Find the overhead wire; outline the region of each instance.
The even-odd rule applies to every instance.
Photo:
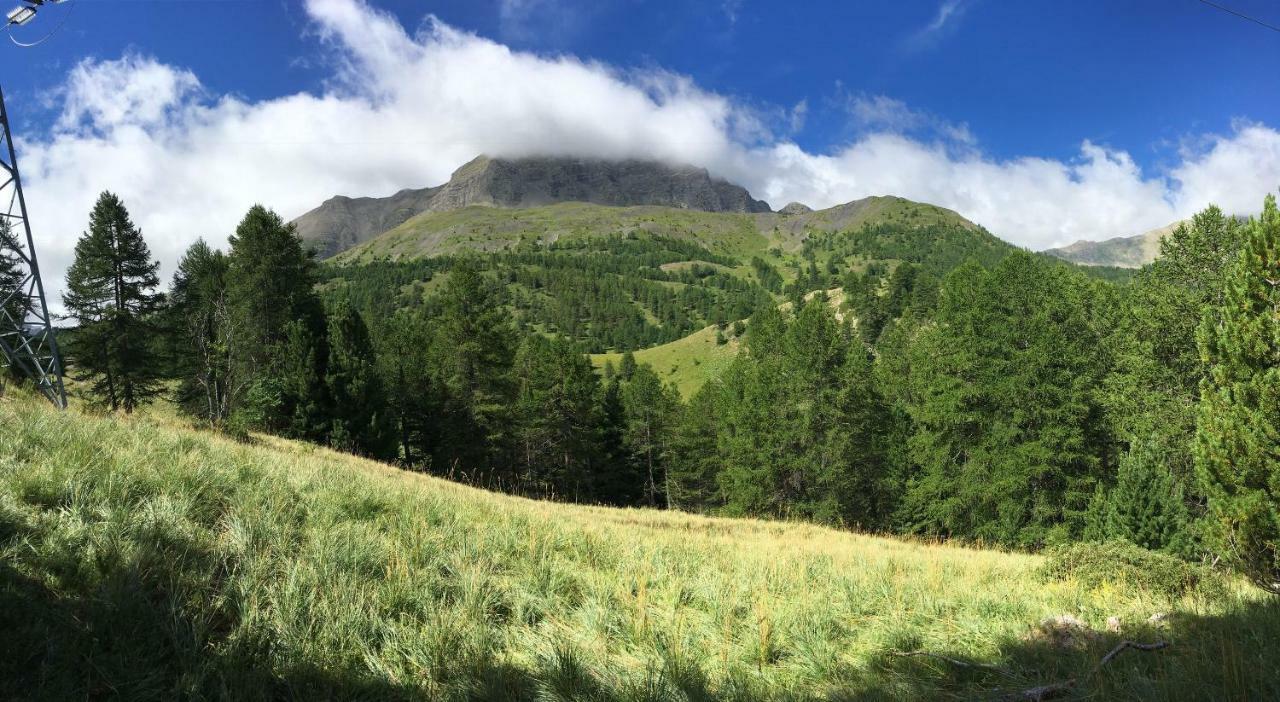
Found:
[[[1208,0],[1198,0],[1203,4],[1259,25],[1270,30],[1280,33],[1280,27],[1259,19]]]

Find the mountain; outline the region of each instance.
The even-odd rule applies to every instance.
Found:
[[[412,217],[428,210],[434,197],[442,188],[436,187],[423,189],[405,189],[385,198],[335,196],[314,209],[294,220],[299,235],[315,249],[322,259],[355,246],[397,226]]]
[[[816,234],[856,230],[866,224],[891,224],[913,229],[938,225],[968,231],[985,244],[1008,246],[952,210],[890,196],[873,196],[822,210],[792,208],[791,213],[727,211],[709,211],[648,205],[623,207],[571,202],[512,210],[487,206],[477,206],[421,213],[380,235],[337,256],[334,262],[349,263],[383,259],[406,260],[470,251],[491,252],[513,250],[524,244],[547,245],[613,235],[648,235],[691,241],[720,254],[749,257],[772,247],[794,252]]]
[[[295,220],[299,235],[313,246],[322,258],[337,254],[392,229],[416,215],[432,212],[447,212],[474,206],[505,208],[529,208],[565,202],[579,202],[610,206],[657,206],[707,212],[757,213],[771,212],[766,202],[753,199],[746,189],[710,175],[705,169],[688,166],[675,166],[653,161],[538,157],[507,159],[480,156],[456,170],[446,184],[432,188],[402,191],[388,198],[333,198]]]
[[[1089,266],[1109,266],[1123,268],[1139,268],[1155,260],[1159,253],[1160,240],[1183,222],[1179,221],[1135,236],[1118,237],[1102,241],[1092,241],[1082,240],[1063,247],[1046,250],[1042,253],[1077,264]]]

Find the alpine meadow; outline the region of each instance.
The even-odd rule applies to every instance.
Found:
[[[0,699],[597,701],[1002,700],[1280,700],[1280,136],[1272,58],[1280,58],[1280,19],[1266,3],[1181,0],[1160,12],[1093,1],[1051,8],[946,0],[904,7],[822,1],[798,10],[750,0],[722,3],[435,2],[307,0],[232,14],[225,3],[119,4],[23,0],[7,17],[14,71],[0,100],[0,282]]]

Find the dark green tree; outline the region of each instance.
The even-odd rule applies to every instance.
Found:
[[[486,278],[475,261],[462,261],[452,270],[438,298],[439,312],[433,321],[432,366],[436,368],[445,400],[442,434],[451,440],[437,447],[436,464],[464,467],[472,471],[508,470],[507,461],[512,444],[510,413],[515,394],[512,378],[514,329],[507,309],[505,292],[495,282]]]
[[[1065,540],[1080,532],[1094,488],[1104,474],[1107,441],[1094,395],[1107,361],[1100,351],[1100,336],[1089,315],[1094,286],[1078,274],[1027,253],[1014,253],[988,272],[973,263],[954,270],[944,284],[935,321],[915,336],[910,352],[909,413],[915,428],[909,445],[916,473],[911,477],[899,516],[906,527],[919,532],[959,536],[1019,546],[1033,546]]]
[[[667,470],[667,501],[670,508],[704,512],[724,504],[725,500],[720,492],[717,477],[722,467],[717,445],[722,430],[719,419],[721,398],[724,392],[719,381],[712,381],[699,389],[685,406],[680,407],[671,440],[671,454]]]
[[[234,382],[230,352],[235,340],[229,336],[231,329],[228,305],[227,285],[228,259],[222,252],[212,249],[201,239],[190,246],[180,260],[172,282],[168,314],[173,342],[171,353],[174,370],[179,380],[176,396],[178,403],[186,412],[204,419],[214,426],[222,425],[230,413]]]
[[[328,330],[329,352],[327,383],[333,406],[330,442],[335,448],[373,457],[388,457],[394,445],[386,419],[387,401],[377,364],[374,347],[363,319],[351,305],[342,302],[330,313]]]
[[[1120,458],[1115,485],[1107,492],[1099,492],[1091,511],[1086,537],[1098,541],[1122,539],[1151,550],[1160,550],[1179,554],[1186,553],[1191,541],[1188,512],[1184,500],[1183,490],[1168,466],[1167,452],[1157,438],[1134,442],[1129,452]]]
[[[1266,590],[1280,595],[1280,318],[1280,215],[1274,196],[1268,195],[1260,218],[1250,223],[1245,245],[1226,276],[1226,290],[1221,304],[1207,312],[1198,333],[1199,350],[1205,365],[1195,449],[1196,464],[1201,489],[1208,498],[1208,545]]]
[[[23,290],[22,286],[25,276],[22,261],[17,252],[25,248],[7,219],[0,219],[0,305],[9,318],[19,323],[23,321],[20,317],[24,308]]]
[[[634,354],[630,351],[623,353],[618,373],[621,380],[625,381],[630,380],[637,368],[637,363]]]
[[[0,219],[0,323],[20,325],[24,322],[25,292],[23,285],[25,274],[18,252],[24,248],[18,236],[7,219]],[[20,376],[18,367],[12,366],[0,372],[0,391],[3,391],[4,382],[8,377],[17,380]]]
[[[325,441],[330,427],[330,403],[326,382],[328,355],[324,309],[315,291],[316,271],[311,252],[304,247],[291,224],[286,224],[277,214],[257,204],[250,209],[231,237],[227,283],[231,364],[235,377],[248,379],[232,388],[245,388],[242,395],[233,391],[231,399],[233,411],[243,402],[243,415],[248,423],[296,437]]]
[[[803,306],[789,325],[775,311],[757,313],[748,329],[748,353],[735,361],[723,381],[718,449],[723,466],[716,479],[730,513],[806,518],[831,523],[869,526],[878,522],[886,504],[880,491],[886,463],[881,442],[883,409],[871,383],[869,359],[860,347],[852,349],[845,331],[824,300],[816,298]]]
[[[1221,304],[1227,271],[1242,247],[1243,229],[1239,222],[1211,206],[1161,239],[1161,257],[1138,274],[1132,284],[1117,290],[1113,300],[1098,307],[1112,315],[1103,327],[1114,330],[1106,343],[1114,360],[1113,369],[1105,381],[1101,394],[1113,431],[1122,442],[1144,441],[1160,443],[1159,450],[1179,483],[1194,488],[1194,474],[1192,450],[1201,380],[1205,374],[1196,345],[1196,331],[1204,312]],[[1197,496],[1188,495],[1193,504],[1200,502]]]
[[[625,442],[637,472],[645,477],[645,502],[651,506],[666,505],[666,473],[672,424],[679,400],[674,390],[664,386],[655,372],[647,364],[636,367],[629,380],[622,385],[622,399],[626,420]]]
[[[426,466],[443,439],[439,435],[444,399],[441,395],[442,385],[434,374],[431,346],[432,338],[430,323],[421,310],[414,308],[397,310],[385,325],[378,339],[377,356],[395,435],[400,445],[400,459],[410,467]]]
[[[78,379],[90,381],[89,394],[112,410],[131,412],[160,393],[162,371],[154,315],[162,299],[154,290],[158,285],[158,263],[152,259],[148,246],[119,198],[110,192],[103,192],[91,212],[89,228],[76,243],[74,261],[67,274],[67,289],[62,298],[69,314],[76,322],[77,330],[68,349],[69,365],[79,370]]]
[[[515,375],[518,388],[515,405],[515,414],[522,471],[519,480],[522,485],[540,494],[565,496],[578,500],[590,498],[594,470],[599,464],[599,382],[588,359],[569,342],[535,335],[527,336],[516,357]]]
[[[618,378],[614,377],[605,382],[600,402],[599,452],[600,460],[593,477],[593,493],[596,499],[606,503],[618,505],[634,505],[640,503],[644,494],[645,479],[631,459],[626,442],[627,416],[622,397],[622,387]]]

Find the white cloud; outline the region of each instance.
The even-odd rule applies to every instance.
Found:
[[[962,4],[963,0],[945,0],[940,5],[934,20],[924,28],[924,32],[929,33],[937,32],[944,28],[950,20],[958,17],[962,10]]]
[[[939,5],[934,17],[929,23],[912,34],[904,41],[904,48],[910,51],[920,50],[932,47],[948,30],[953,29],[968,8],[967,0],[943,0]]]
[[[882,95],[855,95],[847,98],[848,110],[856,125],[865,130],[909,134],[925,133],[960,145],[974,145],[976,141],[967,124],[954,124],[929,113],[912,109],[902,101]]]
[[[334,194],[379,195],[443,182],[454,168],[480,153],[514,156],[548,154],[654,158],[698,164],[745,186],[777,207],[794,199],[819,208],[875,194],[895,194],[950,207],[1015,243],[1035,248],[1141,232],[1186,216],[1213,200],[1232,212],[1256,212],[1265,193],[1280,187],[1280,132],[1261,124],[1238,122],[1227,134],[1203,136],[1165,175],[1144,174],[1127,154],[1085,141],[1071,162],[1040,158],[994,159],[970,143],[956,149],[956,138],[923,140],[891,120],[935,119],[893,101],[869,99],[868,113],[881,121],[830,153],[807,153],[787,137],[805,109],[756,109],[700,88],[686,77],[658,70],[626,71],[569,56],[523,53],[430,20],[410,34],[391,17],[351,0],[308,0],[307,9],[319,30],[334,73],[323,94],[302,93],[256,102],[211,94],[191,72],[138,55],[79,64],[55,96],[63,112],[50,135],[19,141],[19,156],[48,286],[56,292],[97,193],[107,188],[122,196],[169,274],[182,250],[199,236],[221,245],[250,205],[261,202],[293,218]]]

